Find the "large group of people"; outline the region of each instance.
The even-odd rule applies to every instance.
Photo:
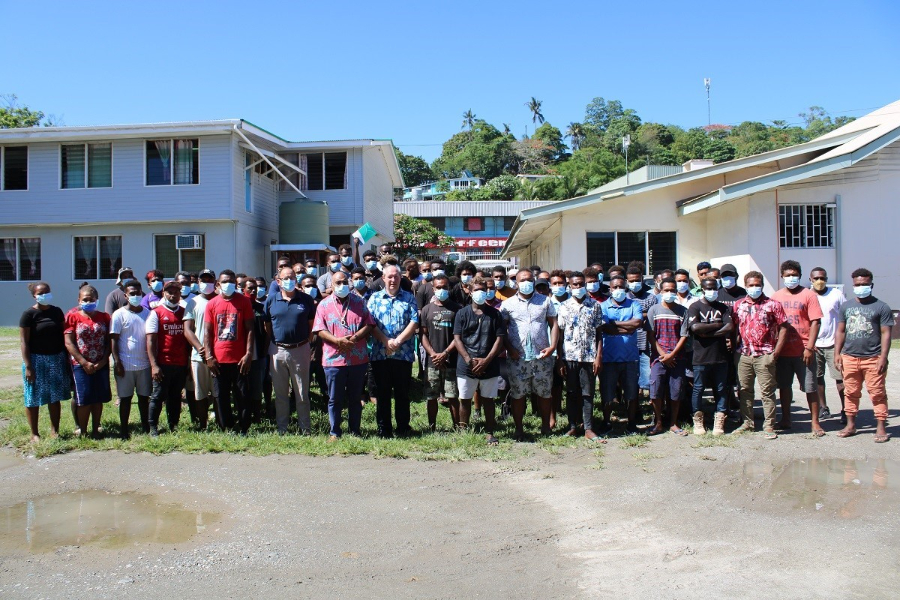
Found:
[[[464,260],[451,269],[443,260],[398,259],[387,245],[359,254],[358,245],[344,244],[320,268],[315,258],[293,263],[289,256],[279,257],[272,281],[227,270],[176,273],[171,279],[155,268],[138,279],[133,268],[120,268],[116,287],[101,306],[97,288],[82,283],[75,306],[66,312],[54,305],[49,282],[30,283],[34,304],[23,312],[20,322],[24,400],[33,440],[39,439],[39,408],[48,405],[52,436],[59,435],[60,401],[71,399],[77,435],[101,435],[102,406],[111,401],[110,367],[113,371],[122,436],[128,438],[133,397],[137,396],[142,432],[154,436],[178,429],[183,405],[187,405],[193,427],[206,431],[211,408],[216,427],[241,434],[267,419],[281,435],[289,431],[294,410],[299,433],[311,433],[310,380],[328,397],[329,439],[361,434],[361,415],[366,402],[375,402],[377,436],[410,436],[410,392],[414,363],[419,363],[430,430],[436,431],[440,407],[445,407],[455,428],[466,430],[474,420],[482,421],[487,444],[498,444],[498,420],[513,419],[515,440],[524,440],[527,407],[540,419],[540,435],[559,433],[601,442],[619,421],[632,433],[645,421],[639,402],[646,396],[654,412],[647,434],[690,434],[680,423],[692,422],[692,433],[717,435],[755,431],[754,400],[758,386],[763,407],[762,434],[769,440],[791,427],[792,388],[796,379],[807,400],[812,435],[825,436],[823,421],[832,418],[825,396],[825,372],[835,380],[841,408],[839,437],[854,436],[863,382],[874,406],[877,442],[888,441],[885,381],[893,316],[889,307],[873,295],[874,275],[864,267],[852,272],[852,296],[847,300],[839,287],[829,287],[825,268],[813,268],[804,287],[801,265],[790,259],[779,266],[783,287],[767,297],[762,273],[753,270],[740,277],[734,265],[697,264],[697,284],[686,269],[664,270],[648,279],[642,262],[606,268],[599,263],[574,271],[495,267],[484,271]],[[594,413],[597,384],[602,406]],[[568,423],[562,426],[563,400]],[[616,405],[624,416],[613,420]]]

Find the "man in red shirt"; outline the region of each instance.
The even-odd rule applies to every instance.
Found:
[[[181,282],[171,279],[162,290],[162,300],[151,311],[145,326],[148,354],[153,382],[149,405],[149,416],[148,420],[151,437],[158,437],[158,422],[164,402],[170,432],[175,430],[180,419],[182,402],[181,391],[184,387],[188,370],[189,346],[184,334],[184,307],[181,303]]]
[[[238,414],[238,431],[244,436],[248,431],[251,418],[249,402],[248,376],[253,359],[255,344],[254,314],[250,300],[242,294],[236,292],[236,277],[233,271],[227,269],[220,272],[218,279],[219,295],[208,302],[204,318],[205,327],[203,348],[207,349],[206,361],[212,375],[217,414],[224,429],[232,429],[235,425],[235,418],[230,397],[234,394],[234,405]]]
[[[811,426],[812,434],[817,437],[825,436],[825,432],[819,422],[819,401],[816,374],[816,355],[815,344],[823,315],[818,299],[813,291],[800,285],[801,266],[797,261],[787,260],[782,263],[780,270],[785,287],[774,293],[771,299],[781,302],[788,322],[784,347],[777,363],[776,376],[782,410],[782,419],[775,429],[791,429],[792,384],[795,374],[799,382],[801,391],[805,393],[811,413]]]

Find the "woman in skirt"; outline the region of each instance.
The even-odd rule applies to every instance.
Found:
[[[65,346],[70,354],[76,394],[75,401],[77,408],[77,424],[81,431],[82,436],[86,434],[89,417],[92,417],[93,428],[92,435],[97,436],[104,403],[109,402],[111,398],[109,373],[110,339],[110,315],[97,309],[98,292],[94,287],[86,282],[79,287],[78,304],[67,313],[65,323]]]
[[[40,437],[38,428],[39,408],[47,404],[50,417],[51,437],[56,438],[58,434],[62,400],[69,400],[71,396],[71,373],[64,341],[64,314],[60,308],[50,304],[52,297],[50,286],[44,282],[29,283],[28,288],[35,301],[34,305],[23,312],[20,321],[20,332],[24,397],[24,402],[33,442],[39,441]]]

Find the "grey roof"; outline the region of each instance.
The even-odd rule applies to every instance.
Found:
[[[488,216],[518,216],[521,211],[555,203],[544,201],[532,201],[498,200],[496,201],[399,201],[394,203],[394,214],[404,214],[415,217],[465,217]]]

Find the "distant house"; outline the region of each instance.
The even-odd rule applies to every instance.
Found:
[[[230,269],[271,278],[275,253],[292,250],[298,257],[349,241],[350,234],[362,224],[370,221],[381,236],[374,243],[393,240],[393,189],[404,186],[391,141],[377,140],[289,142],[242,119],[114,126],[0,129],[0,253],[0,289],[12,307],[23,308],[31,303],[25,283],[42,279],[50,282],[57,303],[66,308],[75,304],[78,283],[91,281],[103,296],[111,290],[121,265],[132,267],[139,278],[149,269],[161,269],[169,279],[179,270]],[[13,325],[20,314],[15,309],[0,316],[0,324]],[[296,203],[313,199],[308,210]]]
[[[483,178],[473,176],[468,170],[462,172],[460,177],[431,182],[422,185],[405,188],[403,192],[402,200],[407,201],[420,201],[441,200],[448,192],[481,187],[485,182]]]
[[[804,267],[804,281],[812,267],[821,266],[829,272],[829,284],[848,286],[852,270],[864,265],[876,273],[876,294],[900,308],[900,274],[894,261],[893,242],[900,216],[900,100],[807,143],[713,165],[688,163],[676,173],[644,180],[615,181],[587,195],[523,211],[514,224],[502,255],[547,268],[579,269],[597,260],[607,266],[637,260],[645,262],[648,275],[666,268],[683,267],[693,269],[698,262],[709,259],[713,264],[734,263],[742,275],[753,268],[764,273],[768,292],[781,287],[779,264],[786,259],[797,259]]]

